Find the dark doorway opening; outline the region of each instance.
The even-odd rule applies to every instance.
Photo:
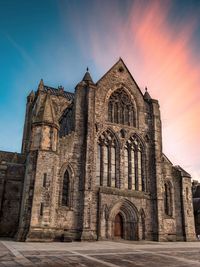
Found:
[[[123,220],[121,215],[119,214],[117,214],[115,218],[114,225],[114,237],[119,238],[123,238]]]

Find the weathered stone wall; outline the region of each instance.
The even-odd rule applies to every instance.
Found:
[[[15,153],[7,152],[0,151],[0,236],[14,237],[18,229],[19,217],[23,184],[25,168],[24,161],[25,163],[25,158],[23,155]]]
[[[44,86],[43,81],[41,81],[37,92],[32,94],[28,97],[27,110],[23,141],[23,150],[26,154],[26,168],[18,236],[18,240],[57,240],[63,237],[81,240],[112,239],[114,235],[113,225],[115,217],[119,212],[123,218],[123,235],[125,239],[139,240],[143,239],[152,240],[191,240],[193,236],[193,229],[191,207],[191,195],[188,189],[191,183],[190,178],[172,165],[162,152],[162,136],[160,112],[158,101],[151,99],[147,92],[143,95],[122,60],[119,60],[95,85],[87,72],[84,80],[77,85],[74,96],[60,89],[56,89]],[[99,136],[108,128],[115,136],[118,143],[118,153],[119,165],[116,170],[117,182],[116,187],[103,187],[96,183],[96,170],[97,144]],[[144,147],[145,155],[145,192],[125,189],[125,176],[124,147],[126,142],[134,133],[139,137]],[[124,90],[131,100],[135,110],[136,126],[131,126],[108,122],[108,101],[111,95],[115,90],[120,88]],[[167,179],[172,185],[172,216],[166,216],[164,209],[164,184]],[[63,178],[66,171],[70,174],[69,189],[69,201],[67,206],[62,205]],[[66,125],[66,118],[70,119],[70,123]],[[68,129],[64,131],[65,124]],[[70,115],[67,114],[70,108]]]
[[[182,176],[182,194],[183,208],[182,212],[184,217],[185,225],[184,224],[186,236],[186,241],[192,241],[196,240],[195,229],[194,221],[193,204],[192,198],[191,183],[191,177],[185,176],[183,173]]]
[[[143,240],[142,234],[141,215],[144,215],[145,223],[145,231],[144,235],[146,240],[152,240],[152,232],[151,215],[150,194],[148,193],[126,190],[122,190],[115,188],[105,188],[101,187],[99,191],[99,217],[98,215],[99,225],[100,229],[98,239],[114,239],[113,227],[114,219],[116,215],[121,209],[124,210],[122,206],[124,201],[129,201],[134,209],[133,219],[135,223],[135,232],[136,236],[134,236],[134,240]],[[131,240],[129,231],[126,234],[126,238]],[[109,225],[106,227],[107,223]],[[124,231],[126,232],[126,228]],[[98,204],[97,201],[96,205]],[[105,222],[102,221],[105,220]],[[131,221],[128,222],[131,223]],[[110,228],[109,226],[110,223]]]
[[[196,180],[194,180],[192,184],[192,188],[193,202],[194,215],[195,223],[195,229],[197,237],[199,234],[200,236],[200,183]]]
[[[176,226],[176,240],[179,241],[184,241],[185,239],[185,234],[184,219],[183,212],[182,191],[182,179],[179,172],[175,169],[173,167],[173,172],[172,170],[173,176],[174,195],[174,206],[175,210]]]
[[[158,221],[157,193],[157,186],[159,187],[155,180],[155,175],[160,180],[160,173],[156,174],[155,159],[158,161],[157,165],[160,166],[160,158],[162,153],[160,127],[160,119],[159,106],[157,109],[157,102],[153,103],[154,107],[150,104],[145,102],[142,94],[137,85],[124,65],[120,62],[109,71],[106,74],[97,84],[97,88],[95,91],[95,120],[97,132],[95,136],[95,144],[97,144],[97,138],[102,132],[109,128],[115,133],[120,143],[120,152],[119,150],[120,158],[120,186],[123,197],[118,195],[116,196],[113,189],[104,196],[108,203],[124,198],[128,198],[129,192],[124,190],[124,164],[123,149],[126,142],[131,135],[135,132],[142,140],[145,145],[146,157],[146,190],[150,194],[147,201],[145,195],[141,194],[138,201],[137,196],[130,198],[130,201],[135,204],[138,211],[143,208],[146,215],[146,232],[147,238],[151,239],[155,237],[157,240],[158,232],[158,226],[157,219]],[[128,94],[135,106],[136,116],[136,127],[132,127],[108,122],[108,101],[110,96],[115,90],[121,88],[123,88]],[[96,202],[92,208],[96,221],[93,220],[96,225],[100,224],[100,223],[96,214],[102,214],[102,205],[98,206]],[[122,129],[124,132],[124,137],[121,136]],[[95,157],[96,159],[96,147],[94,147]],[[145,202],[146,204],[142,206],[141,202]],[[94,176],[94,185],[95,183],[95,174]]]
[[[181,231],[182,227],[182,223],[181,225],[182,220],[179,216],[181,215],[181,207],[178,205],[177,200],[180,202],[180,192],[179,195],[174,194],[177,193],[178,188],[180,188],[180,185],[175,184],[176,182],[177,181],[173,179],[173,166],[171,162],[163,155],[162,166],[162,184],[163,204],[162,211],[163,215],[163,219],[164,237],[166,241],[176,241],[177,237],[177,230]],[[170,183],[171,185],[171,202],[172,200],[171,206],[172,212],[171,216],[165,214],[164,203],[164,193],[165,195],[164,188],[164,184],[166,183]],[[177,226],[177,220],[181,220],[180,221]]]
[[[166,215],[163,208],[164,219],[165,235],[166,240],[173,241],[188,241],[195,240],[194,223],[194,219],[192,202],[191,183],[191,177],[182,169],[179,166],[175,167],[172,164],[164,155],[163,158],[162,170],[163,178],[163,182],[171,181],[172,189],[172,216]],[[163,188],[163,195],[164,193],[164,186]]]

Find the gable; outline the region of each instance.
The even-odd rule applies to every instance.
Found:
[[[136,115],[136,120],[138,121],[137,125],[139,125],[139,120],[144,121],[143,114],[142,114],[145,108],[145,101],[143,95],[141,91],[128,69],[121,58],[119,61],[96,83],[95,97],[96,109],[96,118],[100,119],[105,120],[108,112],[108,103],[110,98],[113,93],[119,89],[124,90],[127,95],[130,99],[133,104]]]
[[[143,95],[138,85],[122,59],[120,58],[103,76],[99,79],[97,83],[96,82],[97,87],[104,87],[106,83],[106,85],[111,87],[115,86],[115,88],[118,84],[118,86],[123,85],[128,88],[134,88],[135,92],[135,94],[139,94],[143,99]]]

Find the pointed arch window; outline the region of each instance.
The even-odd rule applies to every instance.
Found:
[[[144,149],[139,139],[135,136],[133,136],[127,141],[125,146],[124,149],[124,185],[126,189],[130,189],[135,190],[144,191],[146,190],[145,185],[145,158]]]
[[[164,186],[164,206],[165,214],[169,216],[172,216],[172,186],[170,182],[169,181],[165,183]]]
[[[113,123],[117,123],[131,126],[136,127],[136,120],[134,106],[127,93],[122,89],[118,89],[111,95],[108,104],[108,121],[112,122]]]
[[[118,163],[117,156],[117,152],[116,154],[117,148],[117,143],[114,134],[109,131],[104,131],[106,132],[102,133],[98,140],[97,149],[96,171],[96,184],[102,186],[109,186],[116,187],[117,185],[116,179],[117,161]]]
[[[69,206],[70,190],[70,179],[68,170],[66,170],[64,174],[63,180],[62,195],[62,206]]]
[[[74,127],[74,117],[73,106],[71,106],[67,108],[63,113],[59,121],[60,128],[59,132],[59,136],[60,138],[69,134],[73,131]]]

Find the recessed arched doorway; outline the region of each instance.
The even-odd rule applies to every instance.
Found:
[[[123,221],[122,217],[119,213],[115,216],[114,225],[114,237],[117,238],[123,238]]]
[[[112,239],[115,238],[121,238],[127,240],[138,240],[139,238],[139,216],[138,211],[134,204],[130,201],[126,199],[121,199],[113,205],[108,214],[107,219],[105,231],[104,237],[105,236]],[[102,233],[104,233],[102,228]]]

